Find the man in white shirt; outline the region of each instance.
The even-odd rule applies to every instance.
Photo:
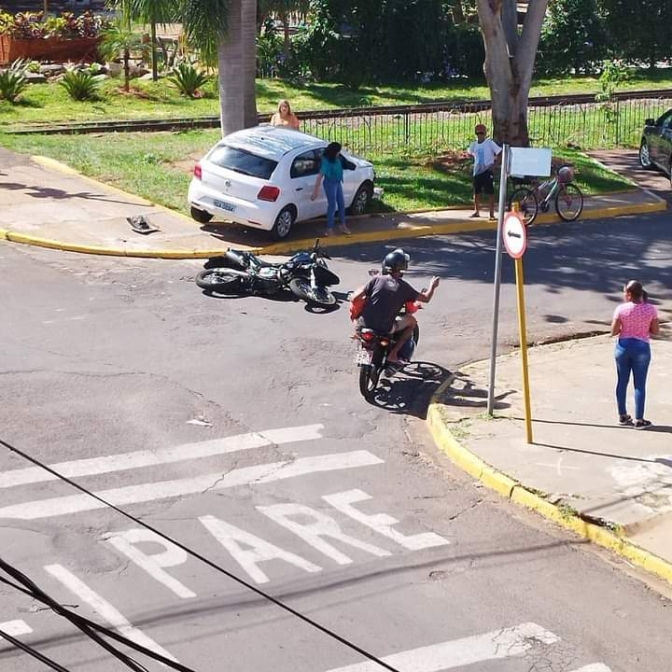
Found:
[[[487,130],[485,125],[479,123],[475,128],[477,140],[473,142],[468,149],[468,154],[474,158],[473,176],[474,198],[474,211],[470,217],[480,217],[480,194],[485,193],[489,199],[489,219],[494,220],[494,177],[492,169],[498,156],[502,150],[494,141],[487,137]]]

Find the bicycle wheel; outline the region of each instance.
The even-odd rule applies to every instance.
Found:
[[[569,183],[561,186],[555,197],[555,207],[558,214],[563,221],[575,221],[580,215],[583,209],[584,199],[583,195],[579,188],[573,183]]]
[[[512,210],[513,203],[517,203],[520,214],[526,226],[532,225],[538,213],[538,201],[533,191],[527,187],[520,187],[514,190],[509,200],[509,210]]]

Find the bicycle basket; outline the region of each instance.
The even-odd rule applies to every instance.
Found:
[[[564,166],[559,169],[557,174],[558,180],[561,184],[567,184],[573,182],[574,178],[574,169],[570,166]]]

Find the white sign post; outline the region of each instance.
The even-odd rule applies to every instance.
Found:
[[[502,153],[497,234],[495,257],[495,271],[493,317],[489,384],[487,404],[487,413],[492,416],[494,410],[495,388],[495,378],[497,347],[499,307],[499,299],[501,284],[501,262],[502,252],[501,247],[504,236],[504,217],[506,205],[507,178],[511,175],[522,176],[550,176],[551,164],[551,150],[544,148],[512,148],[504,143]],[[515,246],[516,230],[510,238]],[[521,255],[525,252],[526,238]]]

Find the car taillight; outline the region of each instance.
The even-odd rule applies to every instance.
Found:
[[[193,171],[193,174],[195,178],[201,180],[202,178],[202,168],[200,164],[196,164]]]
[[[257,196],[258,199],[264,201],[275,202],[278,198],[280,194],[280,189],[275,186],[265,185],[267,186],[262,187]]]

